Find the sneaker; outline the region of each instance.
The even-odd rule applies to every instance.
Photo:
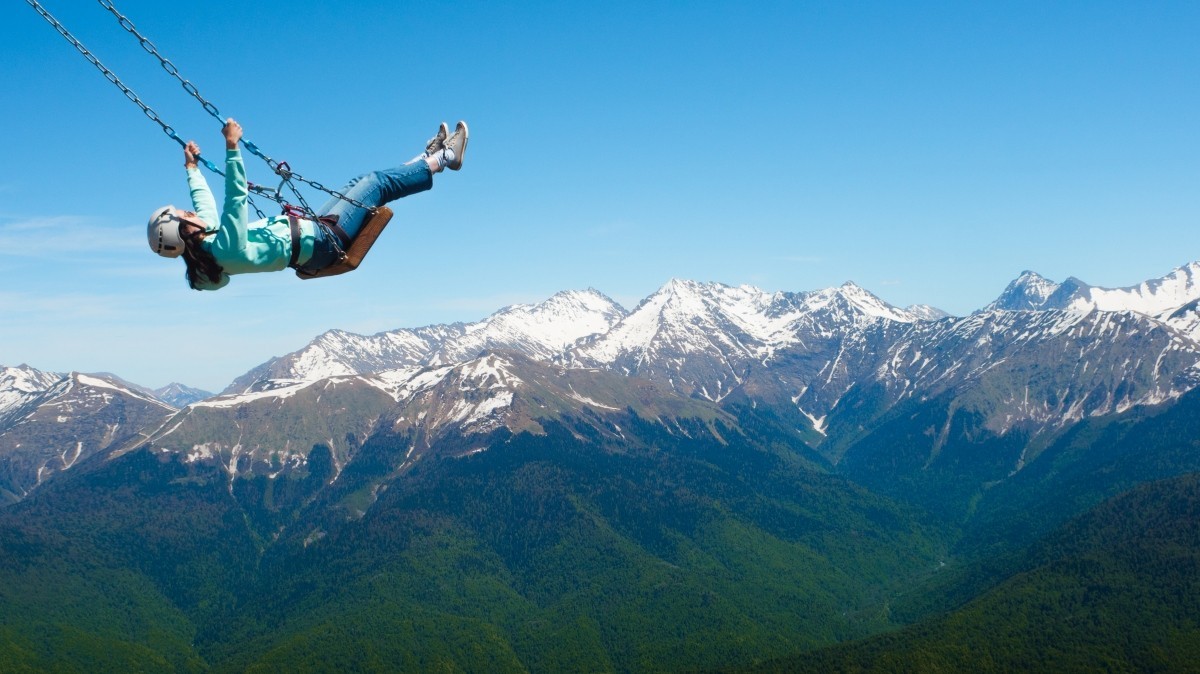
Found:
[[[468,140],[468,127],[464,121],[459,121],[453,134],[447,138],[444,144],[444,149],[449,150],[453,157],[448,159],[446,167],[452,170],[460,170],[462,165]]]
[[[449,133],[446,123],[442,122],[439,126],[438,130],[434,137],[429,140],[424,151],[424,157],[429,157],[443,149],[444,145]]]

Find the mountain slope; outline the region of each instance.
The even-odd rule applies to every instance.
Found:
[[[758,652],[778,652],[785,643],[820,643],[873,628],[879,621],[869,587],[891,583],[932,566],[933,548],[906,511],[750,442],[719,422],[681,419],[671,426],[625,411],[609,411],[606,425],[587,415],[542,420],[542,433],[493,431],[485,446],[458,444],[452,435],[436,440],[427,457],[407,468],[414,437],[405,427],[374,435],[328,493],[312,505],[322,510],[364,492],[374,495],[354,517],[329,509],[316,530],[293,529],[267,552],[255,599],[239,622],[211,644],[210,657],[238,669],[255,665],[289,670],[317,656],[356,666],[364,653],[385,652],[424,663],[439,655],[467,669],[489,657],[538,672],[606,668],[622,671],[705,666],[752,659]],[[280,616],[279,629],[257,630],[253,616]],[[414,640],[407,616],[428,633]],[[454,653],[465,642],[482,652]]]
[[[147,447],[158,453],[177,455],[185,462],[219,466],[231,484],[239,475],[272,475],[304,468],[313,446],[321,444],[331,452],[335,470],[340,471],[374,428],[378,420],[395,402],[393,395],[375,379],[351,376],[268,386],[237,396],[220,396],[192,404],[164,422],[140,442],[125,446],[125,451]]]
[[[1073,277],[1061,284],[1055,283],[1033,272],[1026,271],[1009,285],[999,298],[983,310],[1043,310],[1058,309],[1080,311],[1092,309],[1110,312],[1131,311],[1154,317],[1190,336],[1194,340],[1200,340],[1200,320],[1195,313],[1195,302],[1200,299],[1200,262],[1192,262],[1173,271],[1168,275],[1133,286],[1111,289],[1092,286]]]
[[[674,280],[648,298],[609,332],[583,341],[570,351],[566,361],[574,366],[604,367],[657,381],[689,395],[719,401],[742,384],[752,370],[768,366],[779,351],[789,348],[822,354],[833,360],[842,337],[858,328],[880,322],[905,323],[917,320],[917,316],[888,305],[851,282],[835,289],[801,293],[768,293],[749,286],[738,287]]]
[[[1083,294],[1082,283],[1051,284],[1027,274],[1002,306],[956,319],[925,308],[895,309],[854,284],[808,293],[784,293],[675,280],[627,313],[598,293],[562,293],[539,305],[510,307],[480,322],[360,336],[327,332],[303,350],[255,368],[226,393],[173,410],[146,392],[106,375],[48,375],[25,368],[6,369],[0,393],[1,458],[38,487],[14,489],[0,517],[0,662],[46,670],[80,663],[72,653],[103,651],[134,669],[361,669],[378,660],[419,669],[481,667],[555,671],[730,667],[863,636],[951,607],[1008,579],[1006,565],[971,566],[994,556],[1031,573],[1056,564],[1048,577],[1065,584],[1090,547],[1043,558],[1012,557],[1023,546],[1104,498],[1146,480],[1194,469],[1200,344],[1159,316],[1085,306],[1048,308],[1053,297]],[[913,597],[922,586],[949,589],[942,603]],[[1125,561],[1099,564],[1101,573],[1130,571]],[[1124,596],[1111,610],[1141,611]],[[1007,599],[988,606],[998,615],[1015,605]],[[1130,652],[1103,651],[1121,664]],[[934,664],[958,661],[936,650]],[[1170,315],[1195,313],[1194,301]]]
[[[186,406],[213,396],[211,392],[206,391],[175,382],[153,391],[154,396],[177,408],[182,408]]]
[[[5,367],[0,370],[0,429],[4,429],[29,411],[27,408],[45,395],[47,391],[62,380],[62,375],[40,371],[25,365],[15,367]]]
[[[272,360],[236,379],[223,393],[234,394],[250,390],[256,383],[266,380],[313,380],[333,376],[370,373],[418,366],[452,364],[474,357],[484,351],[496,349],[515,351],[534,358],[548,360],[582,337],[606,331],[626,313],[619,305],[595,290],[560,292],[538,305],[510,305],[478,323],[448,325],[390,331],[367,337],[335,330],[324,334],[299,351]]]
[[[74,373],[65,376],[39,372],[29,368],[9,368],[4,371],[4,398],[0,400],[4,406],[0,411],[0,501],[22,498],[57,472],[66,471],[95,455],[102,454],[143,438],[143,434],[175,411],[172,407],[112,376]]]
[[[1027,553],[1021,572],[952,613],[897,632],[795,658],[773,662],[752,671],[1194,671],[1200,659],[1200,503],[1200,475],[1194,474],[1142,486],[1108,501],[1061,528]]]
[[[303,465],[269,475],[238,470],[232,483],[228,464],[162,447],[200,428],[205,415],[240,409],[245,414],[210,418],[212,429],[288,414],[281,406],[308,396],[338,403],[390,383],[349,377],[302,384],[292,391],[260,391],[253,401],[218,398],[181,412],[155,441],[54,479],[0,516],[0,616],[16,616],[13,641],[0,641],[0,661],[53,669],[75,661],[69,637],[44,630],[48,624],[92,636],[87,650],[102,650],[124,666],[163,668],[163,662],[233,670],[314,668],[362,669],[378,658],[415,667],[509,668],[548,672],[605,666],[622,671],[749,662],[759,653],[784,654],[789,643],[819,645],[882,627],[877,593],[933,566],[937,548],[908,511],[834,476],[811,470],[800,446],[766,445],[709,402],[684,398],[614,373],[560,370],[513,354],[490,354],[459,366],[421,370],[392,380],[391,407],[338,474],[326,446],[310,450]],[[442,409],[441,397],[466,385],[485,415]],[[12,645],[33,639],[50,648],[37,658]],[[90,614],[75,610],[74,593],[96,598]],[[170,627],[163,635],[146,634],[144,625],[160,620]],[[406,422],[415,413],[431,420],[428,432]],[[33,581],[47,590],[35,596],[17,591]],[[494,408],[485,401],[508,392],[512,402]],[[635,401],[623,409],[607,403],[614,399]]]
[[[471,452],[472,437],[484,446],[494,431],[543,433],[542,422],[568,415],[594,420],[594,432],[620,438],[621,431],[601,419],[604,415],[631,410],[669,425],[675,418],[718,419],[732,425],[732,417],[712,405],[660,390],[652,383],[597,370],[568,370],[538,362],[516,352],[493,352],[453,365],[391,370],[369,375],[340,376],[310,381],[263,381],[255,389],[241,394],[215,397],[192,405],[165,422],[142,443],[126,446],[126,450],[145,445],[158,453],[179,455],[187,462],[203,462],[220,466],[232,482],[237,476],[274,475],[304,469],[311,449],[319,444],[330,451],[335,475],[351,462],[364,441],[377,431],[411,433],[414,439],[412,463],[418,461],[445,436],[460,438],[465,445],[454,451]]]
[[[1063,521],[1141,483],[1160,480],[1184,473],[1200,472],[1200,390],[1192,390],[1173,405],[1155,407],[1090,419],[1071,429],[1046,448],[1039,459],[1011,478],[993,486],[981,498],[960,546],[961,554],[976,557],[986,556],[993,550],[1027,545]]]
[[[246,580],[253,573],[259,554],[258,544],[219,473],[176,461],[165,461],[147,452],[135,452],[110,461],[91,460],[47,482],[24,500],[0,511],[0,671],[209,671],[195,645],[204,638],[201,626],[226,620]]]

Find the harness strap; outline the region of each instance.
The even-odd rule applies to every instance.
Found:
[[[318,221],[322,224],[338,238],[341,244],[343,251],[347,250],[350,246],[352,242],[351,238],[338,224],[338,216],[319,216]]]
[[[297,268],[298,263],[301,252],[301,236],[300,217],[288,211],[287,215],[291,232],[291,253],[288,267]],[[316,226],[323,226],[339,240],[343,257],[353,241],[337,223],[339,217],[335,216],[321,216],[317,218]]]
[[[296,268],[301,251],[301,230],[298,217],[288,214],[288,218],[291,234],[291,254],[288,267]]]

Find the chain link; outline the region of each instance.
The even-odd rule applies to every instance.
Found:
[[[182,146],[186,146],[185,141],[179,137],[172,127],[165,123],[154,110],[147,105],[109,69],[105,66],[77,39],[59,22],[35,0],[25,0],[69,42],[88,61],[99,70],[106,79],[118,87],[127,98],[139,107],[146,116],[160,126],[165,134]]]
[[[147,38],[138,32],[132,21],[118,11],[110,0],[99,0],[99,4],[114,15],[121,27],[135,37],[144,51],[155,57],[166,72],[178,81],[187,92],[198,100],[206,111],[219,121],[223,121],[220,113],[216,106],[202,97],[197,88],[181,76],[177,67],[160,53],[155,45]]]
[[[25,0],[40,15],[110,82],[119,88],[126,98],[138,106],[145,116],[157,124],[169,138],[186,148],[186,143],[171,126],[167,123],[113,72],[109,69],[36,0]],[[151,41],[139,33],[133,23],[118,11],[110,0],[98,0],[101,5],[116,17],[120,26],[135,37],[146,52],[156,57],[164,71],[179,81],[186,92],[198,100],[206,111],[220,122],[224,123],[218,108],[201,96],[196,86],[180,76],[178,68],[161,54]],[[333,197],[374,213],[376,209],[335,190],[329,189],[320,183],[301,176],[265,154],[253,143],[243,139],[242,144],[248,151],[264,160],[274,172],[282,177],[296,195],[306,213],[315,220],[316,216],[290,181],[297,180]],[[260,195],[286,207],[287,203],[276,189],[273,194],[263,188],[251,187]],[[196,160],[211,172],[224,177],[225,173],[207,158],[197,155]],[[265,217],[252,200],[251,205],[261,217]]]
[[[157,59],[164,70],[179,82],[185,91],[196,99],[209,114],[223,123],[225,123],[217,107],[202,96],[195,85],[181,76],[177,67],[168,59],[160,53],[155,45],[138,31],[132,21],[120,13],[111,0],[98,0],[99,4],[111,13],[117,20],[120,26],[136,38],[142,48]],[[309,179],[286,168],[281,168],[281,163],[268,156],[255,144],[243,138],[242,144],[249,152],[265,161],[274,172],[286,181],[297,180],[333,197],[374,213],[376,209],[335,190],[328,188],[319,182]],[[302,196],[293,188],[293,190],[307,214],[315,216],[304,201]]]

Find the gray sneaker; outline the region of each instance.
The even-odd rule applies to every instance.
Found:
[[[447,162],[446,168],[457,171],[461,169],[468,140],[468,127],[464,121],[459,121],[456,126],[454,133],[447,138],[444,143],[445,149],[449,150],[454,154],[453,159]]]
[[[449,133],[446,123],[442,122],[439,126],[438,130],[434,137],[428,141],[423,155],[425,157],[429,157],[443,149]]]

